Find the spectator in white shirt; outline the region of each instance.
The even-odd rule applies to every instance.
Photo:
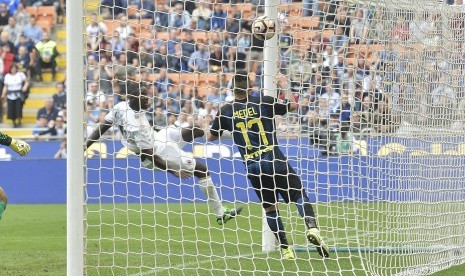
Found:
[[[323,121],[328,120],[331,112],[328,104],[328,100],[326,98],[320,97],[319,101],[318,99],[317,112],[317,118],[319,122]]]
[[[211,22],[212,12],[209,8],[209,3],[207,2],[200,2],[196,4],[196,9],[193,10],[191,19],[196,25],[197,29],[208,31],[211,27]]]
[[[355,13],[355,18],[352,20],[350,30],[350,42],[351,44],[360,43],[365,43],[366,41],[368,30],[368,22],[365,16],[364,15],[364,10],[362,9],[358,9]]]
[[[183,4],[179,2],[175,5],[175,6],[173,11],[170,14],[169,23],[169,27],[174,28],[189,28],[190,26],[191,18],[189,12],[185,10]]]
[[[91,16],[91,22],[86,28],[86,32],[89,45],[90,44],[96,43],[99,33],[101,33],[105,35],[107,31],[107,26],[103,23],[98,21],[98,17],[94,12]]]
[[[119,21],[120,21],[120,26],[116,28],[116,31],[119,33],[120,37],[120,38],[124,39],[134,34],[134,31],[130,25],[128,25],[128,21],[127,17],[123,16],[122,16]]]
[[[86,95],[86,101],[89,102],[95,102],[98,106],[102,107],[106,99],[106,98],[105,94],[100,91],[99,88],[98,83],[96,82],[91,82],[89,85],[88,91]]]
[[[19,44],[19,39],[22,32],[22,30],[21,26],[18,25],[15,18],[14,17],[10,17],[8,20],[8,25],[7,25],[3,28],[3,32],[4,32],[8,33],[8,37],[9,41],[16,45],[18,42]]]
[[[2,93],[2,100],[7,99],[8,110],[7,115],[8,119],[11,119],[15,128],[21,126],[22,111],[23,107],[23,103],[25,99],[25,94],[27,91],[29,84],[26,76],[23,72],[19,72],[17,64],[13,64],[10,68],[9,73],[5,76],[4,81],[4,85]]]
[[[338,54],[336,50],[334,50],[334,48],[332,44],[327,44],[325,47],[324,51],[322,52],[323,58],[323,66],[326,67],[332,67],[337,65],[338,63]]]
[[[362,85],[363,89],[363,92],[373,92],[381,90],[382,76],[376,73],[376,69],[373,65],[370,69],[370,74],[364,76]]]
[[[339,111],[341,103],[341,98],[339,94],[335,92],[330,82],[329,81],[326,85],[326,94],[325,92],[322,96],[321,94],[321,98],[326,100],[328,104],[328,107],[331,113],[336,113]]]

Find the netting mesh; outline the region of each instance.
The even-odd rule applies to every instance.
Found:
[[[86,270],[88,275],[182,275],[192,273],[200,275],[415,275],[428,274],[465,261],[464,158],[465,152],[464,49],[465,11],[460,1],[332,1],[305,0],[301,2],[280,1],[274,8],[278,9],[279,73],[274,77],[278,87],[277,97],[283,99],[290,89],[299,103],[299,110],[275,118],[281,148],[302,180],[316,209],[321,232],[331,249],[331,257],[323,262],[306,242],[304,225],[293,206],[282,205],[281,212],[289,237],[297,254],[296,261],[283,261],[279,252],[261,253],[261,207],[245,176],[245,170],[231,141],[226,137],[218,143],[192,142],[184,149],[206,162],[224,205],[245,206],[243,215],[220,227],[197,186],[197,181],[175,179],[166,172],[143,169],[136,155],[127,152],[119,141],[122,134],[119,128],[111,128],[100,142],[92,146],[93,155],[87,155]],[[136,83],[147,88],[152,99],[146,118],[155,129],[188,127],[201,121],[211,123],[220,107],[234,99],[230,82],[234,74],[245,70],[252,81],[252,95],[259,96],[263,91],[263,42],[252,37],[251,26],[254,18],[264,14],[264,1],[176,1],[86,0],[87,13],[86,110],[85,126],[89,135],[117,103],[125,99],[129,83]]]

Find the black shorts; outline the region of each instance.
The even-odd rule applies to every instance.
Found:
[[[262,203],[263,208],[266,208],[276,204],[279,200],[278,195],[287,203],[291,202],[295,202],[304,195],[306,194],[306,192],[302,185],[300,178],[286,160],[265,160],[263,159],[259,161],[248,162],[247,167],[248,172],[247,173],[248,178],[257,195]]]
[[[15,100],[7,100],[7,118],[12,120],[21,119],[22,117],[22,108],[23,104],[21,99],[19,98]]]

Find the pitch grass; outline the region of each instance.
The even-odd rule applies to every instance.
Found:
[[[246,205],[244,216],[256,217],[250,220],[241,218],[223,227],[215,224],[211,216],[204,215],[208,208],[203,204],[170,204],[152,205],[104,205],[101,212],[91,212],[97,210],[96,206],[89,206],[88,251],[87,263],[89,275],[128,275],[139,273],[144,275],[341,275],[365,275],[359,256],[353,253],[339,253],[324,261],[315,253],[297,253],[298,261],[281,262],[279,253],[262,254],[260,248],[260,207],[255,204]],[[4,218],[0,224],[0,275],[24,276],[35,275],[66,275],[66,209],[64,205],[9,205]],[[334,214],[330,215],[331,207],[318,210],[324,219],[321,223],[331,224],[334,229],[338,227],[350,229],[350,223]],[[292,219],[286,221],[291,238],[295,244],[305,244],[296,222]],[[465,264],[434,274],[436,276],[449,276],[462,275]],[[333,238],[334,233],[324,233],[330,237],[329,244],[338,245],[337,236]],[[327,216],[322,215],[325,209],[329,212]],[[337,231],[335,235],[342,235],[343,231]],[[351,244],[344,233],[345,242]],[[99,223],[101,228],[93,227]]]

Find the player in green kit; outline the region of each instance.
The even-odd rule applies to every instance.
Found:
[[[23,141],[14,139],[7,135],[0,132],[0,144],[5,146],[9,146],[9,147],[20,155],[23,156],[29,153],[29,152],[31,148],[29,144]],[[5,211],[7,203],[7,197],[5,192],[0,186],[0,221],[1,219],[4,211]]]

